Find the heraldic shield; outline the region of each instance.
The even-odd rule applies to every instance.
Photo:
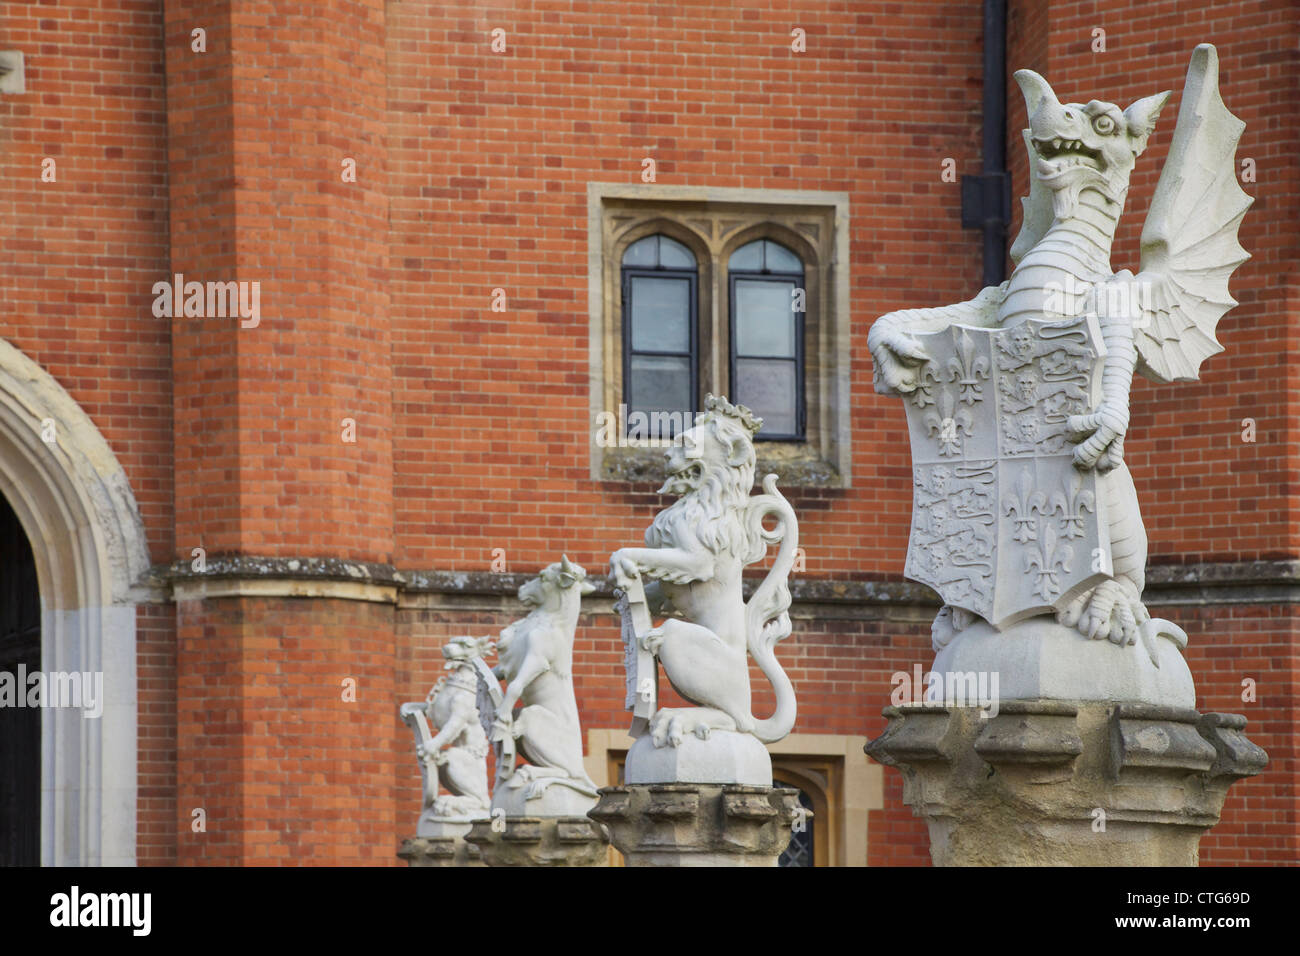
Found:
[[[974,613],[999,629],[1031,616],[1053,612],[1110,576],[1110,544],[1104,497],[1096,471],[1076,469],[1067,423],[1070,415],[1089,413],[1099,404],[1104,347],[1096,317],[1090,314],[1062,321],[1030,321],[1004,330],[955,325],[938,332],[913,336],[930,358],[920,371],[918,388],[905,398],[914,473],[913,519],[905,575],[934,589],[948,605]]]

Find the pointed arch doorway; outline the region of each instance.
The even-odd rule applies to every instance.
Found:
[[[13,798],[15,820],[25,822],[28,839],[38,839],[40,865],[134,865],[136,857],[137,746],[136,603],[143,595],[135,586],[150,567],[142,522],[123,469],[91,419],[51,375],[6,341],[0,339],[0,498],[30,547],[5,556],[17,570],[27,556],[31,567],[8,574],[8,564],[0,572],[15,582],[15,629],[22,618],[22,651],[47,675],[99,675],[102,690],[95,706],[37,707],[39,734],[38,810],[31,811],[31,776],[37,761],[23,756]],[[31,585],[21,583],[33,568],[39,605],[39,650],[31,648]],[[22,843],[14,852],[33,853],[29,843]],[[39,832],[31,833],[33,815]]]
[[[7,694],[0,694],[0,866],[34,866],[40,864],[40,762],[41,722],[39,709],[25,707],[26,675],[40,670],[41,617],[39,589],[32,550],[16,514],[6,501],[0,498],[0,681],[8,681]]]

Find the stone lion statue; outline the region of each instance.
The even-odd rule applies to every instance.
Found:
[[[747,409],[710,394],[695,426],[678,437],[668,450],[668,477],[659,493],[679,496],[673,504],[659,513],[645,534],[646,548],[621,548],[611,556],[611,573],[622,588],[640,591],[642,576],[651,580],[643,589],[651,610],[678,615],[638,636],[643,648],[657,658],[674,690],[697,707],[658,709],[649,721],[655,747],[679,746],[687,733],[705,740],[714,729],[752,734],[765,743],[780,740],[791,731],[797,714],[793,685],[774,655],[775,644],[790,634],[788,577],[797,549],[798,524],[792,508],[776,488],[776,475],[764,477],[764,494],[750,498],[757,463],[752,438],[763,423]],[[776,691],[776,706],[772,717],[757,720],[752,713],[747,651]],[[764,558],[769,544],[781,543],[772,568],[746,604],[742,590],[742,569]],[[763,520],[775,517],[775,529],[766,530]]]

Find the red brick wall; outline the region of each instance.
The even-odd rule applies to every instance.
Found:
[[[494,548],[504,548],[511,570],[531,570],[553,561],[561,549],[590,569],[601,568],[616,545],[638,540],[659,499],[643,491],[589,480],[587,182],[639,183],[643,156],[656,158],[659,184],[844,191],[850,193],[852,225],[852,328],[859,344],[875,316],[905,304],[953,302],[976,290],[980,267],[979,237],[959,228],[958,185],[940,182],[942,159],[955,157],[960,172],[978,170],[981,50],[979,6],[964,2],[831,6],[807,1],[764,10],[700,4],[659,4],[641,9],[604,3],[512,4],[481,14],[456,3],[404,2],[389,9],[391,234],[397,548],[399,566],[488,570]],[[869,357],[860,343],[852,356],[854,420],[885,423],[853,433],[856,487],[824,497],[826,507],[801,513],[810,574],[899,573],[911,500],[901,406],[872,396]],[[507,52],[492,54],[489,33],[496,26],[507,31]],[[492,289],[506,290],[508,312],[489,311]],[[807,53],[791,52],[791,29],[807,31]]]
[[[170,605],[141,605],[137,612],[137,649],[138,723],[137,840],[139,865],[170,865],[176,863],[177,829],[177,702],[175,609]]]
[[[1156,614],[1178,622],[1189,634],[1186,657],[1197,685],[1197,711],[1243,714],[1249,720],[1244,733],[1269,754],[1269,765],[1261,775],[1237,783],[1229,790],[1221,822],[1201,840],[1202,865],[1293,865],[1300,860],[1300,811],[1295,794],[1298,766],[1296,713],[1300,698],[1297,689],[1295,664],[1300,615],[1294,605],[1151,609]],[[1244,700],[1243,679],[1253,680],[1255,700]]]
[[[486,11],[454,3],[70,0],[4,6],[0,37],[27,54],[28,95],[0,98],[0,206],[11,233],[0,278],[0,332],[55,374],[102,430],[132,480],[155,562],[192,550],[391,561],[405,569],[488,570],[494,548],[505,548],[509,570],[531,572],[565,552],[597,574],[615,546],[635,542],[661,501],[650,490],[589,480],[586,183],[639,183],[642,157],[656,158],[659,184],[846,191],[851,199],[853,489],[795,493],[810,577],[898,577],[907,538],[910,466],[900,403],[874,396],[864,336],[873,318],[895,307],[956,302],[978,290],[979,235],[959,229],[959,186],[939,180],[944,157],[968,174],[979,170],[981,19],[977,2],[798,3],[772,10],[699,4],[511,3]],[[421,698],[440,673],[444,637],[504,624],[504,615],[412,615],[356,602],[228,599],[140,611],[140,861],[361,861],[387,863],[419,811],[418,779],[396,703]],[[1155,562],[1292,556],[1300,544],[1292,499],[1296,284],[1298,26],[1285,6],[1263,2],[1130,4],[1011,2],[1009,69],[1031,65],[1066,98],[1128,101],[1163,88],[1176,91],[1134,179],[1114,265],[1136,269],[1136,236],[1170,137],[1191,46],[1207,38],[1219,46],[1226,103],[1249,124],[1239,154],[1258,163],[1242,242],[1255,256],[1232,283],[1241,304],[1220,326],[1227,353],[1208,360],[1201,383],[1137,387],[1128,456],[1141,492]],[[1167,610],[1187,628],[1203,707],[1243,712],[1274,761],[1267,775],[1233,789],[1223,824],[1205,840],[1205,863],[1295,859],[1295,627],[1290,609]],[[803,701],[799,732],[879,733],[891,672],[930,662],[926,626],[801,620],[783,649]],[[151,283],[179,271],[194,279],[261,281],[262,326],[244,331],[235,319],[155,319]],[[578,690],[589,726],[621,726],[621,677],[613,620],[588,618],[579,634]],[[872,863],[926,861],[924,829],[901,804],[900,778],[888,771],[886,810],[871,815]],[[1023,110],[1013,83],[1008,138],[1019,193],[1024,191]],[[361,675],[358,705],[338,702],[338,679]],[[1259,703],[1240,702],[1241,677],[1259,680]],[[208,808],[208,834],[190,832],[192,807]],[[58,183],[39,182],[44,156],[58,161]],[[340,161],[357,159],[358,183],[340,182]],[[190,30],[207,29],[207,54],[190,51]],[[340,441],[341,418],[357,420],[357,444]],[[1090,52],[1093,27],[1107,29],[1107,53]],[[794,26],[807,30],[807,53],[789,50]],[[506,30],[507,53],[488,49],[493,27]],[[1240,442],[1244,417],[1257,421],[1258,442]],[[488,310],[495,287],[508,294],[506,314]]]
[[[392,560],[391,359],[387,315],[388,264],[385,136],[384,3],[380,0],[198,2],[169,0],[166,6],[173,270],[196,280],[260,282],[261,324],[249,329],[233,318],[174,319],[178,467],[187,480],[178,486],[177,548],[187,558],[191,547],[265,555],[330,556],[385,562]],[[208,29],[208,53],[193,53],[189,37],[194,27]],[[345,158],[356,160],[357,183],[341,181]],[[342,420],[355,420],[356,443],[344,442]]]
[[[177,855],[182,864],[262,865],[337,864],[396,865],[395,766],[397,688],[391,607],[355,601],[234,598],[182,603],[178,608],[177,679]],[[192,831],[195,808],[206,811],[206,832]],[[354,680],[355,700],[346,700],[344,680]]]

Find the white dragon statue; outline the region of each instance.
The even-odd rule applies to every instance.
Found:
[[[1068,418],[1076,469],[1095,469],[1109,518],[1110,576],[1057,610],[1057,620],[1091,638],[1133,645],[1151,618],[1142,602],[1147,542],[1134,485],[1123,459],[1134,370],[1159,383],[1195,380],[1204,359],[1222,350],[1215,336],[1217,322],[1237,304],[1229,292],[1229,277],[1249,257],[1238,241],[1238,227],[1252,201],[1238,184],[1235,151],[1245,125],[1225,108],[1218,90],[1218,60],[1214,47],[1205,43],[1194,50],[1171,147],[1142,231],[1140,273],[1112,272],[1110,252],[1137,158],[1146,148],[1169,92],[1139,99],[1124,110],[1107,102],[1062,103],[1042,76],[1024,69],[1014,75],[1026,98],[1030,126],[1023,134],[1029,152],[1030,194],[1024,201],[1023,226],[1010,252],[1016,266],[1008,281],[958,305],[891,312],[875,321],[868,336],[877,392],[908,395],[921,386],[928,357],[917,336],[959,325],[1007,330],[1033,319],[1096,315],[1104,343],[1100,406]],[[972,621],[971,611],[945,606],[934,624],[936,650]]]

